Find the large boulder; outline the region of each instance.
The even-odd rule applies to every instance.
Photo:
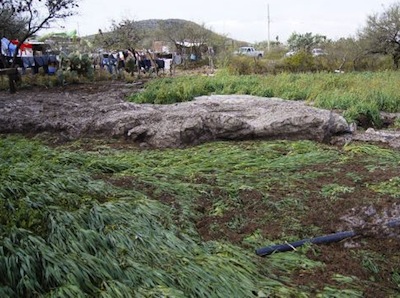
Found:
[[[177,147],[202,143],[207,141],[222,140],[269,139],[306,139],[324,142],[329,142],[332,136],[349,132],[348,124],[343,117],[330,111],[319,109],[308,106],[303,102],[287,101],[275,98],[265,98],[242,95],[214,95],[199,97],[191,102],[182,103],[171,105],[161,105],[143,106],[141,112],[133,114],[128,111],[120,115],[119,122],[125,125],[114,126],[113,135],[120,135],[125,133],[128,138],[139,141],[153,147]],[[96,126],[103,130],[115,120],[102,118],[97,121]]]
[[[106,92],[101,94],[78,94],[66,92],[43,96],[27,93],[6,96],[0,100],[0,132],[52,132],[70,139],[92,136],[122,138],[146,146],[159,148],[170,147],[180,147],[218,140],[273,139],[305,139],[328,143],[333,136],[349,133],[349,126],[343,117],[333,112],[312,107],[303,102],[243,95],[218,95],[198,97],[194,101],[169,105],[136,104],[125,102],[120,95]]]

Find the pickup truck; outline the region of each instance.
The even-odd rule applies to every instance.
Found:
[[[250,47],[246,46],[247,47],[240,47],[239,50],[235,51],[234,53],[237,55],[245,55],[247,56],[260,58],[264,56],[264,51],[256,51],[254,47]]]

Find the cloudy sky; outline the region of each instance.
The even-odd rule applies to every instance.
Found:
[[[396,1],[392,0],[243,0],[171,0],[167,1],[161,0],[142,1],[124,0],[79,0],[80,6],[78,10],[78,15],[56,23],[52,31],[59,32],[63,29],[67,31],[77,29],[79,34],[83,36],[96,33],[100,29],[107,31],[110,27],[112,20],[132,19],[136,21],[150,19],[161,19],[178,18],[193,21],[199,24],[204,24],[207,28],[231,38],[246,41],[250,43],[268,40],[268,5],[270,18],[270,37],[272,41],[278,36],[280,41],[285,42],[293,32],[300,33],[310,32],[325,35],[332,40],[342,37],[355,36],[357,30],[364,26],[368,15],[381,12]]]

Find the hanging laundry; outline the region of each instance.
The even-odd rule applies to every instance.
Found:
[[[12,43],[11,41],[4,37],[1,40],[1,51],[4,56],[12,57],[14,54],[16,50],[17,46]]]

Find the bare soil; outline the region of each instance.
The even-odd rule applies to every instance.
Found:
[[[302,171],[325,173],[306,183],[301,181],[289,189],[278,187],[270,190],[268,200],[263,199],[263,194],[255,190],[243,190],[240,194],[240,204],[235,208],[231,208],[221,216],[209,216],[212,203],[209,197],[201,197],[196,204],[196,209],[201,216],[196,220],[196,226],[202,238],[206,241],[211,240],[226,241],[245,247],[244,238],[258,230],[264,236],[272,240],[280,238],[284,233],[288,233],[287,227],[283,225],[279,210],[274,210],[276,217],[267,219],[269,224],[265,224],[265,211],[270,212],[274,205],[267,202],[278,202],[290,192],[291,197],[303,198],[306,209],[301,218],[293,218],[304,227],[311,226],[319,226],[323,234],[335,233],[339,229],[346,230],[358,228],[344,219],[356,216],[362,223],[386,216],[388,210],[399,209],[399,202],[390,196],[382,194],[372,196],[364,185],[384,181],[399,175],[398,169],[369,171],[363,160],[355,159],[343,165],[337,164],[312,166]],[[358,277],[360,281],[374,278],[377,285],[366,290],[365,297],[385,297],[388,289],[399,289],[390,276],[395,270],[399,270],[400,256],[400,240],[395,237],[388,237],[378,231],[354,240],[354,247],[349,247],[351,242],[343,242],[317,246],[315,250],[319,253],[310,252],[309,258],[323,262],[327,265],[316,270],[297,270],[290,279],[299,287],[305,286],[322,289],[328,284],[333,285],[332,274]],[[56,110],[58,101],[66,99],[65,94],[77,98],[85,99],[89,95],[95,94],[99,97],[121,97],[139,90],[143,84],[130,85],[113,82],[102,82],[93,84],[71,85],[48,89],[38,88],[20,89],[15,96],[22,97],[40,96],[45,101],[52,102],[52,107]],[[355,188],[354,192],[342,194],[337,200],[326,200],[321,198],[321,185],[332,183],[332,172],[336,184]],[[378,265],[380,269],[378,273],[373,274],[364,267],[359,254],[354,252],[367,250],[374,254],[389,257],[381,259]],[[154,191],[146,185],[134,185],[141,187],[141,191],[150,194],[155,198],[179,210],[179,203],[172,197],[162,195],[156,196]],[[124,187],[132,186],[132,181],[127,178],[123,180],[110,180],[111,183]],[[225,194],[215,187],[216,195],[225,198],[228,205],[230,199],[229,194]],[[370,205],[376,210],[375,217],[367,215],[364,209]],[[117,145],[122,148],[129,148],[133,144],[121,142]],[[236,226],[232,228],[233,219],[245,219]],[[360,179],[350,180],[346,173],[351,173]],[[0,98],[10,95],[5,91],[0,91]],[[265,259],[260,258],[260,266],[266,266]],[[56,140],[49,138],[49,141],[60,142],[60,138]],[[212,189],[213,181],[207,181]],[[365,290],[364,284],[358,285]]]

